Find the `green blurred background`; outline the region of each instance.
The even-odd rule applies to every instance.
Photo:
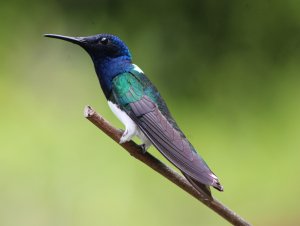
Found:
[[[131,157],[109,138],[103,134],[84,118],[82,113],[84,105],[90,104],[115,125],[123,127],[109,110],[95,75],[92,63],[87,54],[77,46],[62,41],[43,38],[41,34],[48,33],[83,36],[99,33],[112,33],[121,37],[130,47],[134,60],[157,86],[168,103],[173,115],[191,141],[218,176],[226,190],[222,193],[212,191],[217,198],[255,225],[299,225],[300,160],[300,88],[300,3],[292,0],[281,1],[165,1],[155,0],[146,2],[136,1],[44,1],[31,0],[25,1],[12,0],[0,2],[0,91],[0,226],[26,226],[141,225],[145,226],[160,225],[229,225],[225,221],[174,185]],[[161,156],[152,147],[149,152]]]

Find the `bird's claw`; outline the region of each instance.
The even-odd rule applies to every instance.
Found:
[[[122,144],[131,140],[131,138],[132,137],[128,136],[128,130],[126,129],[123,133],[120,139],[119,144]]]
[[[148,151],[147,150],[146,145],[144,144],[143,144],[139,145],[139,146],[143,155],[144,154]]]
[[[119,144],[122,144],[128,141],[122,136],[120,139]]]

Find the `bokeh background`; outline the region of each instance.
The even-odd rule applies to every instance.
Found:
[[[177,121],[191,141],[218,176],[225,188],[223,194],[213,190],[214,196],[255,225],[299,225],[300,169],[300,100],[300,51],[300,3],[296,1],[205,1],[118,1],[114,0],[98,1],[43,1],[31,0],[25,1],[11,0],[0,2],[0,115],[0,226],[72,226],[95,225],[113,226],[120,225],[165,225],[229,225],[223,219],[159,175],[132,158],[110,139],[98,130],[82,116],[83,106],[90,104],[118,127],[123,127],[109,110],[99,85],[89,56],[79,47],[62,41],[43,38],[41,34],[48,33],[83,36],[99,33],[112,33],[121,37],[130,47],[134,60],[158,87]],[[161,156],[152,147],[149,152]]]

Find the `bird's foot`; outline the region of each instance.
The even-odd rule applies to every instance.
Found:
[[[146,142],[138,146],[140,147],[143,154],[145,154],[150,146],[151,146],[151,143],[147,141]]]
[[[143,144],[139,145],[139,146],[143,155],[144,154],[147,152],[146,144]]]
[[[128,130],[126,129],[123,133],[120,139],[119,143],[122,144],[128,141],[127,134],[128,134]]]
[[[134,133],[130,132],[127,128],[123,133],[121,138],[120,139],[119,144],[122,144],[131,140],[131,139],[134,135]]]

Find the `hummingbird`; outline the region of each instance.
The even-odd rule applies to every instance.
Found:
[[[179,169],[196,190],[204,192],[211,199],[210,185],[219,191],[223,191],[223,187],[220,183],[217,177],[210,169],[204,160],[200,156],[181,130],[172,116],[164,100],[157,89],[139,67],[132,62],[132,56],[129,49],[123,41],[115,35],[107,34],[99,34],[91,36],[81,37],[73,37],[54,34],[44,34],[45,37],[60,39],[79,45],[89,54],[93,62],[98,79],[109,106],[112,111],[125,127],[125,129],[120,139],[119,143],[123,143],[129,141],[136,135],[141,141],[141,149],[144,154],[152,144],[168,160]]]

